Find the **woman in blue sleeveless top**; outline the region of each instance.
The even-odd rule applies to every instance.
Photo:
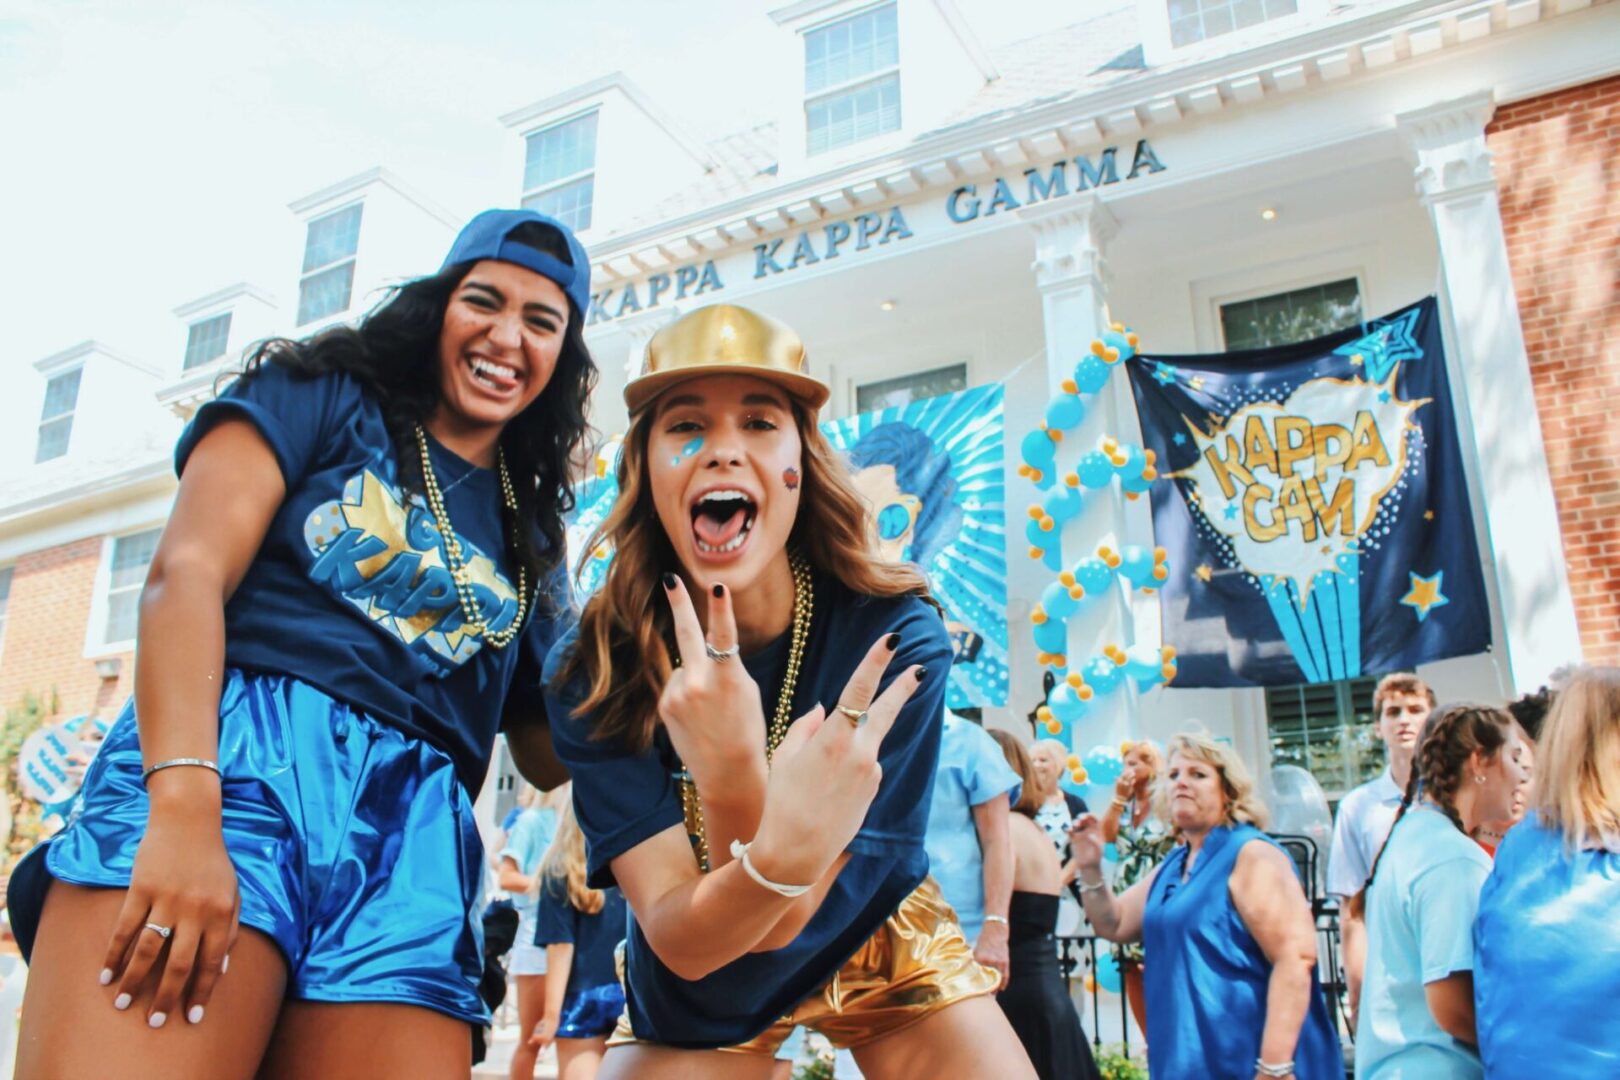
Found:
[[[1182,842],[1151,875],[1115,898],[1100,870],[1103,847],[1100,822],[1088,814],[1073,834],[1087,916],[1101,935],[1116,942],[1141,940],[1144,946],[1150,1074],[1156,1080],[1248,1080],[1255,1077],[1298,1077],[1302,1080],[1338,1080],[1345,1074],[1339,1040],[1318,981],[1315,924],[1290,858],[1258,828],[1266,815],[1242,764],[1231,750],[1200,735],[1181,735],[1169,741],[1165,779],[1159,789],[1160,812],[1169,819]]]

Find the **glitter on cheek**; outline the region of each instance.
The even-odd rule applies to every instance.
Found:
[[[789,491],[799,491],[799,470],[790,465],[782,471],[782,483],[786,485]]]
[[[704,441],[702,437],[698,437],[689,441],[682,449],[680,455],[670,458],[671,467],[680,465],[683,458],[689,458],[697,454],[702,448]]]

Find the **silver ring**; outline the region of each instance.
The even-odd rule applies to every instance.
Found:
[[[148,922],[144,924],[144,929],[153,931],[166,941],[172,936],[172,928],[163,926],[152,922]]]
[[[726,650],[718,650],[705,640],[704,646],[708,657],[715,662],[723,662],[728,661],[737,656],[740,650],[739,646],[735,645]]]
[[[857,710],[840,704],[834,707],[840,713],[850,720],[853,727],[858,728],[864,726],[868,719],[868,712],[864,710]]]

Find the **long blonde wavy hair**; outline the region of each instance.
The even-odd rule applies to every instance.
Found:
[[[633,418],[623,442],[617,476],[619,496],[608,514],[587,540],[584,551],[609,543],[614,553],[600,590],[586,603],[579,619],[578,643],[556,675],[558,688],[583,671],[589,688],[575,715],[598,712],[593,738],[616,740],[637,753],[649,746],[657,724],[656,705],[673,669],[673,628],[669,606],[660,582],[662,574],[682,571],[656,510],[651,489],[647,450],[657,407],[656,401]],[[869,505],[854,487],[845,462],[820,432],[813,414],[794,401],[791,408],[803,449],[800,505],[787,545],[801,553],[818,573],[836,578],[854,593],[877,597],[916,595],[932,602],[925,577],[912,565],[883,562],[873,548]]]
[[[1532,804],[1544,828],[1561,830],[1570,849],[1596,848],[1620,854],[1620,667],[1588,667],[1580,670],[1566,689],[1560,692],[1543,727],[1538,755],[1536,784]]]
[[[595,914],[601,911],[606,898],[601,890],[589,888],[586,883],[587,871],[585,840],[574,813],[570,782],[558,789],[565,796],[558,799],[556,807],[557,823],[556,831],[542,858],[539,872],[535,876],[531,894],[537,896],[549,881],[564,885],[569,904],[584,914]]]

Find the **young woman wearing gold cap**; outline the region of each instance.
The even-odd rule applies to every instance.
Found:
[[[917,571],[883,562],[868,550],[867,509],[815,422],[828,389],[804,372],[804,348],[792,329],[740,307],[700,308],[657,333],[648,347],[647,371],[624,391],[632,417],[619,468],[620,498],[589,546],[609,542],[616,552],[602,588],[547,659],[548,709],[558,754],[574,773],[576,814],[589,842],[589,883],[621,886],[632,910],[625,967],[627,1010],[604,1061],[606,1077],[749,1077],[770,1075],[774,1049],[801,1023],[852,1049],[867,1077],[1025,1077],[1034,1073],[992,997],[998,976],[978,964],[927,872],[923,843],[951,645]]]

